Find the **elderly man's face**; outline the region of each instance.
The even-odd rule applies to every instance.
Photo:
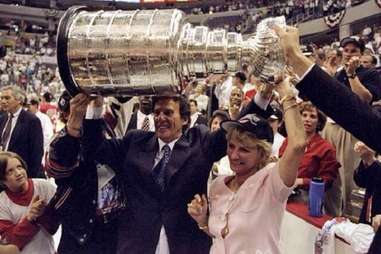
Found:
[[[12,90],[3,90],[1,93],[0,100],[1,106],[3,110],[9,113],[15,113],[21,106],[21,102],[16,99],[13,94]]]

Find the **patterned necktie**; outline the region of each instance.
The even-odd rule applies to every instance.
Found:
[[[163,146],[162,151],[163,155],[162,158],[158,164],[154,169],[153,172],[156,183],[160,186],[161,191],[163,191],[165,188],[166,182],[165,184],[166,167],[169,160],[170,159],[171,151],[170,147],[167,144]]]
[[[142,126],[141,130],[142,129],[144,131],[149,131],[150,129],[150,122],[148,116],[146,116],[143,121]]]
[[[12,125],[12,121],[13,115],[11,112],[8,117],[8,120],[5,127],[4,131],[2,135],[1,140],[2,149],[5,150],[5,148],[7,144],[10,137],[11,129]]]

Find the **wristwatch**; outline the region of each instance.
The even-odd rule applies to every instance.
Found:
[[[347,75],[349,79],[354,79],[357,75],[358,74],[354,73],[350,75]]]

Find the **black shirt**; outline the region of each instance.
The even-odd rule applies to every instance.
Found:
[[[362,66],[360,66],[360,67],[356,69],[356,73],[360,81],[368,90],[372,95],[372,101],[370,102],[376,101],[381,99],[381,77],[378,72],[374,69],[373,68],[369,69]],[[335,74],[335,78],[341,83],[350,88],[350,84],[345,69],[341,70]]]

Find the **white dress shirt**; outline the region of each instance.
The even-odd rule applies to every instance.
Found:
[[[147,115],[143,113],[139,110],[137,112],[137,128],[138,130],[142,129],[142,127],[145,117],[148,117],[150,126],[149,131],[153,131],[154,133],[155,129],[153,115],[151,114]]]
[[[233,84],[233,79],[230,75],[221,85],[216,86],[215,93],[216,96],[218,100],[219,106],[219,108],[224,109],[228,109],[229,105],[229,101],[232,88]]]
[[[197,101],[197,107],[199,111],[203,111],[202,110],[206,111],[209,102],[209,98],[208,96],[203,94],[199,95],[191,94],[189,97],[190,101],[192,99]]]
[[[44,151],[46,152],[48,148],[50,141],[53,135],[53,125],[49,117],[45,114],[39,111],[38,110],[35,114],[39,119],[41,123],[42,126],[43,136]]]
[[[193,114],[190,116],[190,120],[191,119],[189,128],[195,127],[194,126],[198,118],[201,114],[200,112],[197,112]]]
[[[159,240],[156,249],[155,254],[170,254],[169,248],[168,241],[165,230],[165,229],[163,224],[161,228]],[[173,150],[173,148],[178,139],[176,139],[169,143],[168,144],[164,142],[160,139],[158,139],[159,147],[159,149],[155,157],[154,165],[153,169],[159,163],[164,154],[164,151],[163,153],[162,149],[166,144],[170,147],[171,153]]]
[[[279,150],[285,139],[286,138],[277,132],[274,136],[274,140],[272,146],[272,155],[278,157],[279,157]]]

